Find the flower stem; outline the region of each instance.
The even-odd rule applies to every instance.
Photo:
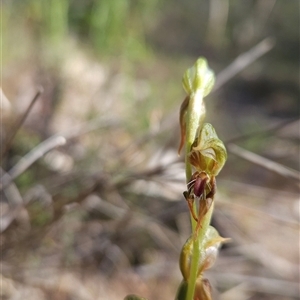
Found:
[[[192,167],[189,161],[189,154],[191,150],[192,145],[195,140],[198,130],[202,127],[205,116],[205,108],[203,99],[203,95],[200,90],[196,93],[191,95],[189,104],[188,109],[186,127],[186,142],[185,140],[186,148],[185,154],[186,176],[186,180],[188,183],[192,175]],[[187,296],[186,300],[193,300],[193,297],[196,284],[198,267],[200,256],[200,243],[204,236],[208,226],[210,219],[208,221],[206,216],[204,217],[203,222],[207,226],[203,226],[199,232],[199,237],[195,230],[196,226],[196,222],[191,214],[191,222],[194,235],[193,244],[193,250],[190,273],[189,275],[188,284]],[[193,209],[196,210],[196,205],[194,202]],[[211,213],[208,213],[209,214],[211,217]],[[200,235],[202,239],[199,238]]]

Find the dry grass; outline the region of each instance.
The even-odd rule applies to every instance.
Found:
[[[149,58],[148,64],[138,63],[131,67],[118,65],[121,60],[105,62],[89,55],[73,41],[67,41],[67,51],[63,54],[57,69],[35,65],[33,56],[28,63],[12,64],[5,75],[2,114],[1,226],[1,299],[113,300],[122,298],[129,293],[139,294],[150,299],[173,299],[181,279],[178,262],[181,247],[190,234],[189,214],[182,193],[185,189],[183,160],[176,155],[179,141],[178,110],[183,94],[179,83],[183,69],[189,59],[174,61],[165,57]],[[263,107],[249,111],[248,107],[228,102],[220,88],[208,108],[209,122],[215,124],[222,139],[228,142],[229,160],[220,175],[213,223],[222,236],[231,238],[232,242],[224,246],[215,265],[207,274],[215,290],[215,300],[299,300],[299,120],[273,117],[265,113]],[[239,57],[220,75],[217,88],[268,51],[274,45],[267,39]],[[46,89],[30,110],[25,121],[23,117],[40,83]]]

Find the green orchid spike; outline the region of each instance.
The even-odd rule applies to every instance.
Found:
[[[184,73],[183,80],[183,86],[188,95],[181,107],[180,112],[181,141],[179,151],[185,142],[185,164],[186,180],[188,183],[193,173],[193,167],[198,171],[207,173],[208,177],[218,173],[215,169],[220,169],[217,163],[211,165],[210,156],[208,159],[206,153],[201,153],[201,158],[205,157],[200,165],[200,169],[197,169],[198,161],[198,152],[195,153],[196,167],[192,164],[193,156],[189,155],[193,147],[197,147],[196,141],[201,141],[197,137],[201,131],[206,113],[205,104],[203,98],[209,94],[213,87],[215,81],[213,72],[208,66],[207,61],[203,58],[199,58],[193,66]],[[210,221],[213,209],[213,203],[206,212],[201,212],[204,214],[201,223],[201,227],[197,229],[197,223],[191,214],[191,221],[194,234],[193,247],[193,252],[187,265],[189,270],[187,292],[186,299],[193,299],[194,292],[196,287],[197,274],[199,267],[200,258],[202,257],[203,251],[202,239],[203,239]],[[215,157],[215,153],[212,153],[211,157],[217,160]],[[193,208],[195,210],[196,206],[194,201]],[[203,166],[203,162],[208,165]]]
[[[199,133],[197,138],[192,146],[191,152],[189,154],[189,159],[191,164],[195,167],[197,171],[202,171],[206,173],[211,176],[217,176],[220,171],[223,167],[226,161],[227,157],[227,152],[225,147],[222,141],[218,137],[215,130],[211,124],[205,123]]]

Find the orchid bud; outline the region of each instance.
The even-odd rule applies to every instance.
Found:
[[[198,271],[198,276],[200,276],[203,272],[204,271],[212,267],[214,264],[216,260],[221,244],[225,242],[227,242],[231,239],[221,237],[218,232],[213,226],[209,226],[207,231],[205,235],[204,242],[205,253],[201,260]]]
[[[198,268],[197,277],[200,277],[203,272],[213,266],[218,254],[218,251],[222,243],[228,241],[229,239],[221,237],[215,228],[210,225],[207,230],[203,240],[199,246],[200,256]],[[181,252],[180,257],[180,269],[183,276],[184,280],[188,281],[190,272],[194,243],[194,235],[191,235],[188,239],[184,245]]]
[[[215,81],[213,72],[208,66],[206,59],[200,57],[192,67],[187,70],[184,74],[183,79],[183,86],[185,90],[188,95],[196,94],[197,92],[201,92],[203,96],[204,97],[209,94],[212,89],[213,86]]]
[[[199,126],[203,123],[205,115],[205,107],[204,103],[203,98],[209,94],[213,87],[215,80],[214,74],[212,70],[208,67],[207,61],[203,58],[199,58],[196,62],[191,68],[187,69],[183,76],[182,82],[185,90],[188,95],[184,100],[180,108],[180,120],[181,138],[180,145],[178,151],[179,155],[185,141],[186,135],[189,132],[188,136],[192,136],[195,137]],[[189,116],[187,116],[187,111],[190,111]],[[192,102],[191,106],[189,109],[190,103]],[[186,120],[190,118],[190,122]],[[190,124],[187,126],[187,121]]]

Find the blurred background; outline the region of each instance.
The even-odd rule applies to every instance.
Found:
[[[191,231],[188,210],[182,192],[186,189],[183,156],[178,157],[179,131],[178,118],[180,105],[185,96],[181,83],[183,73],[200,56],[204,56],[218,77],[214,92],[206,98],[207,110],[206,122],[212,123],[228,150],[228,160],[217,180],[218,187],[213,223],[222,236],[231,238],[232,242],[223,246],[215,266],[205,274],[214,288],[215,299],[226,300],[286,300],[299,299],[299,130],[299,0],[269,0],[260,1],[210,0],[154,0],[150,1],[132,0],[3,0],[1,6],[2,39],[1,94],[1,299],[55,299],[59,300],[122,299],[131,292],[152,299],[173,299],[182,277],[179,271],[178,259],[181,248]]]

